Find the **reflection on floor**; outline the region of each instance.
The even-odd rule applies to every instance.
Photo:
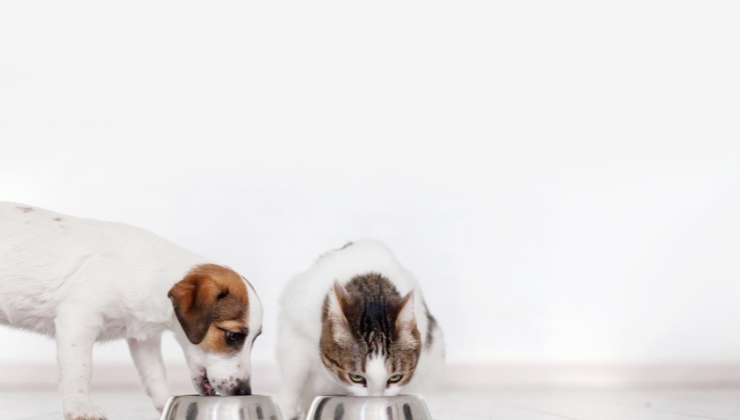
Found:
[[[740,419],[740,388],[673,388],[618,390],[559,390],[527,389],[509,390],[498,388],[494,390],[436,392],[425,396],[434,420],[555,420],[559,419],[586,420],[683,420],[699,419],[730,420]],[[50,390],[38,391],[28,390],[23,392],[3,390],[0,394],[0,420],[61,420],[60,402],[57,393]],[[110,420],[158,420],[158,415],[142,390],[118,390],[109,389],[93,391],[93,401],[106,411]]]

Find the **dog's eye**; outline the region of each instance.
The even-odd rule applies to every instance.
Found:
[[[246,334],[239,332],[225,331],[225,339],[226,343],[232,346],[237,346],[242,345],[246,337]]]

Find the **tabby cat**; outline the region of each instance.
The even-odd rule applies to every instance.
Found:
[[[288,285],[282,296],[278,332],[278,356],[282,374],[281,405],[287,420],[304,416],[314,397],[321,395],[390,396],[402,393],[418,393],[436,381],[444,365],[444,344],[442,331],[428,310],[415,278],[400,265],[387,247],[377,241],[362,241],[353,243],[324,255],[307,271],[295,277]]]

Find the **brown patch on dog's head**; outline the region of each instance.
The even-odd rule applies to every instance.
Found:
[[[206,351],[221,353],[231,353],[240,350],[248,333],[247,320],[249,309],[249,299],[244,279],[229,268],[212,264],[204,264],[195,267],[179,282],[172,287],[168,294],[172,302],[176,316],[190,342],[197,345]]]

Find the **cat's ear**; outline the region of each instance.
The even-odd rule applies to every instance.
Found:
[[[414,343],[419,341],[419,335],[416,322],[415,309],[415,302],[414,293],[412,289],[402,300],[400,309],[396,318],[396,329],[399,335],[399,340]]]
[[[334,281],[333,289],[329,294],[328,316],[338,319],[341,319],[346,321],[345,310],[351,303],[351,299],[346,289],[338,281]]]
[[[332,291],[329,292],[328,301],[327,319],[332,324],[333,338],[336,342],[351,340],[351,331],[344,311],[351,305],[351,297],[345,288],[337,281],[335,281]]]

